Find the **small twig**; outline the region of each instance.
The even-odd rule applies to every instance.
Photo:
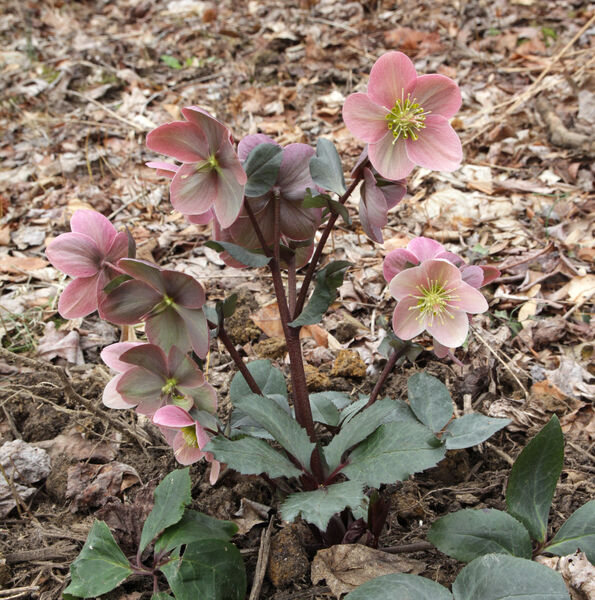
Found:
[[[434,545],[428,542],[415,542],[417,543],[399,545],[382,548],[379,549],[384,552],[393,554],[404,553],[422,551],[432,549],[436,549]]]
[[[0,590],[0,597],[5,598],[5,600],[12,600],[23,596],[31,592],[39,592],[40,586],[35,585],[33,586],[17,587],[15,588]]]
[[[514,460],[505,452],[490,442],[485,442],[486,446],[490,448],[492,450],[500,457],[507,462],[510,466],[514,466]]]
[[[269,559],[271,544],[271,536],[274,522],[274,518],[271,517],[267,529],[262,532],[253,582],[249,598],[249,600],[258,600],[259,598]]]
[[[48,560],[64,558],[69,556],[76,550],[76,546],[72,545],[64,546],[60,544],[46,548],[39,548],[32,550],[8,553],[4,556],[8,565],[26,562],[33,560]]]

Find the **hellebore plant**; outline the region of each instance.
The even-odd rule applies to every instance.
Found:
[[[448,450],[476,445],[509,423],[474,413],[456,420],[448,389],[435,378],[421,372],[409,378],[407,399],[380,396],[384,383],[400,358],[411,357],[412,339],[427,331],[446,351],[463,345],[469,330],[469,315],[484,312],[489,306],[478,289],[497,276],[497,270],[470,265],[432,240],[416,237],[407,248],[389,253],[383,266],[390,292],[397,301],[392,328],[400,339],[369,395],[353,397],[341,392],[308,393],[300,339],[300,328],[320,322],[336,297],[350,262],[323,260],[323,249],[339,216],[351,224],[346,202],[360,185],[360,223],[371,240],[381,243],[388,212],[401,201],[407,189],[403,178],[417,165],[445,170],[455,169],[462,159],[461,144],[448,122],[462,102],[456,82],[439,75],[417,75],[411,61],[401,53],[391,52],[381,57],[372,69],[367,93],[349,96],[343,110],[347,127],[368,145],[353,170],[351,183],[346,186],[340,157],[331,141],[319,138],[315,149],[303,143],[282,147],[262,133],[245,137],[235,150],[227,128],[203,110],[192,106],[181,110],[187,121],[164,124],[149,134],[146,145],[181,162],[181,166],[157,161],[147,164],[169,179],[172,205],[194,223],[213,223],[213,239],[206,242],[230,265],[269,269],[287,348],[291,395],[283,372],[268,361],[245,362],[227,334],[225,321],[235,310],[235,295],[207,305],[204,287],[189,275],[134,258],[127,250],[126,236],[102,224],[103,239],[90,229],[106,219],[88,210],[75,213],[72,232],[58,237],[47,249],[52,264],[77,278],[65,289],[64,315],[86,315],[97,306],[101,317],[118,324],[143,326],[147,343],[120,343],[107,348],[101,356],[116,374],[105,390],[104,403],[114,408],[130,407],[147,416],[161,429],[180,463],[187,464],[203,459],[211,463],[211,484],[218,480],[220,463],[245,474],[265,474],[270,480],[295,478],[294,493],[285,499],[280,509],[284,519],[305,518],[322,541],[331,542],[341,519],[344,539],[355,540],[367,526],[371,543],[377,543],[388,508],[376,489],[438,464]],[[229,387],[233,410],[227,423],[216,419],[216,396],[201,370],[214,337],[220,340],[238,369]],[[95,278],[92,283],[76,283],[81,278]],[[303,268],[301,286],[296,272]]]

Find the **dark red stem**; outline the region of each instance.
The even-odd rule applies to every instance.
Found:
[[[395,349],[389,358],[372,391],[368,402],[365,407],[366,408],[370,406],[375,402],[385,383],[388,377],[392,371],[397,361],[406,353],[410,346],[410,342],[406,342],[399,350]]]

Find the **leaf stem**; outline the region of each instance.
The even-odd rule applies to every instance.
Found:
[[[371,406],[376,401],[378,396],[388,377],[392,371],[396,363],[407,351],[411,345],[407,340],[399,350],[395,349],[389,358],[374,387],[370,395],[368,402],[364,408]]]

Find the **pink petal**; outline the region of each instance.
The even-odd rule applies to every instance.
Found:
[[[391,280],[389,286],[389,290],[392,296],[398,301],[403,301],[404,298],[419,295],[419,285],[426,285],[427,281],[427,277],[423,266],[414,267],[408,268],[395,275]]]
[[[417,308],[417,299],[409,297],[398,302],[393,315],[392,324],[394,333],[401,339],[406,340],[412,339],[421,333],[425,328],[425,324],[424,319],[420,317],[420,312]]]
[[[461,281],[456,288],[454,288],[452,293],[458,298],[447,303],[454,308],[468,313],[475,314],[482,313],[488,310],[488,304],[485,298],[481,292],[465,282]]]
[[[158,266],[151,262],[145,260],[132,258],[123,258],[118,263],[118,267],[132,277],[150,286],[161,294],[165,294],[165,284],[163,278],[162,270]]]
[[[146,167],[157,169],[157,176],[164,176],[170,179],[172,179],[175,174],[179,169],[179,166],[170,163],[157,161],[150,161],[145,163]]]
[[[98,212],[91,210],[84,209],[82,210],[77,210],[73,215],[70,221],[71,229],[74,232],[84,234],[90,237],[96,244],[102,255],[106,255],[117,233],[116,229],[110,221],[104,216]]]
[[[98,271],[103,255],[101,251],[94,240],[87,235],[76,232],[66,233],[60,235],[50,243],[46,249],[46,255],[53,266],[71,277],[89,277],[95,275]]]
[[[426,113],[437,114],[449,119],[459,110],[462,100],[460,91],[456,82],[445,76],[436,74],[418,76],[410,91],[412,99],[419,103]]]
[[[191,345],[193,349],[199,357],[204,359],[208,353],[209,349],[209,331],[206,316],[202,310],[190,309],[177,305],[176,310],[183,320]]]
[[[176,304],[192,309],[201,308],[205,302],[205,291],[202,285],[191,276],[177,271],[169,270],[165,270],[162,272],[165,285],[165,291],[166,295],[173,299]]]
[[[162,300],[162,295],[143,282],[135,280],[130,280],[124,282],[101,300],[100,312],[103,318],[114,323],[131,325],[137,323]]]
[[[221,463],[215,459],[211,453],[207,453],[206,458],[211,464],[211,468],[209,480],[211,485],[215,485],[218,479],[220,472],[221,467]]]
[[[383,240],[382,227],[374,225],[370,222],[364,201],[361,199],[359,207],[359,217],[361,226],[368,238],[377,243],[382,244]]]
[[[217,393],[214,387],[206,382],[204,384],[196,388],[187,391],[194,400],[194,404],[198,409],[203,410],[212,414],[216,414],[217,404]]]
[[[195,424],[197,440],[198,444],[201,449],[205,447],[209,443],[210,439],[208,435],[200,423],[196,420]]]
[[[226,140],[222,144],[216,156],[220,169],[224,172],[231,174],[239,185],[244,186],[247,181],[247,176],[238,157],[238,156],[230,142]]]
[[[120,231],[114,238],[105,257],[106,261],[115,265],[120,259],[128,256],[129,244],[128,234]]]
[[[297,143],[287,145],[282,152],[282,158],[277,183],[280,187],[281,195],[288,200],[303,200],[306,192],[306,188],[315,189],[316,187],[311,177],[310,172],[309,165],[311,157],[315,154],[314,148],[305,144]]]
[[[168,376],[168,369],[167,358],[161,348],[153,344],[144,344],[136,345],[135,343],[134,347],[130,348],[119,357],[121,361],[128,364],[127,370],[134,365],[142,368],[148,371],[153,375],[157,375],[166,380]]]
[[[186,107],[181,110],[184,117],[198,129],[202,132],[206,139],[209,148],[208,155],[215,153],[225,140],[229,143],[230,133],[228,128],[204,110],[197,107]]]
[[[404,99],[406,96],[406,91],[415,81],[417,76],[415,68],[411,60],[404,54],[400,52],[392,51],[381,56],[376,62],[371,70],[368,86],[368,94],[373,101],[384,106],[390,110],[393,108],[397,99]]]
[[[464,312],[456,310],[449,310],[449,314],[442,317],[443,318],[436,317],[426,325],[427,331],[441,344],[449,348],[455,348],[461,346],[465,341],[469,327],[469,321],[467,316]]]
[[[483,265],[479,267],[484,271],[484,278],[482,282],[481,286],[484,286],[490,283],[496,279],[501,275],[500,270],[493,266],[487,265]]]
[[[405,140],[399,138],[396,142],[392,132],[388,131],[384,137],[376,143],[369,144],[368,151],[370,162],[380,175],[390,180],[397,180],[405,178],[413,169],[414,164],[407,155]]]
[[[300,201],[294,202],[281,200],[281,208],[280,212],[281,226],[281,232],[288,238],[295,241],[303,241],[313,238],[321,219],[321,211],[314,208],[302,208]]]
[[[109,345],[102,350],[100,355],[104,363],[110,368],[120,373],[125,371],[131,368],[131,364],[120,360],[122,354],[134,347],[142,344],[142,342],[120,342]]]
[[[168,360],[168,366],[170,375],[177,383],[180,387],[191,388],[199,387],[204,385],[204,375],[195,362],[188,356],[182,353],[176,346],[172,346],[169,353]]]
[[[156,411],[152,418],[152,419],[155,424],[170,428],[180,428],[193,425],[195,422],[188,412],[180,407],[173,405],[168,405],[162,407]]]
[[[418,130],[418,140],[406,139],[407,157],[415,163],[425,168],[442,171],[453,171],[459,167],[462,159],[462,147],[459,137],[445,118],[439,115],[429,115],[425,121],[425,128]]]
[[[170,188],[170,197],[172,206],[181,213],[190,215],[203,213],[209,210],[217,198],[219,177],[215,170],[202,172],[197,171],[195,165],[187,164],[182,166],[173,179]]]
[[[68,319],[72,319],[84,317],[97,310],[97,287],[98,275],[82,278],[76,278],[68,284],[60,296],[58,304],[58,310],[61,316]]]
[[[433,343],[433,351],[435,355],[439,358],[445,358],[451,352],[451,348],[449,348],[441,344],[436,340],[434,338]]]
[[[439,253],[444,251],[444,247],[438,242],[432,239],[424,237],[418,237],[411,240],[408,244],[407,249],[411,251],[417,258],[419,262],[430,259],[435,258]]]
[[[423,262],[420,268],[426,273],[426,282],[437,282],[446,289],[454,289],[459,285],[465,285],[461,279],[461,274],[458,268],[448,261],[441,259],[431,259]]]
[[[196,163],[201,161],[208,157],[209,153],[209,147],[205,136],[201,129],[191,122],[176,121],[158,127],[149,133],[146,140],[147,147],[154,151],[174,158],[185,163]]]
[[[157,345],[168,352],[174,344],[183,352],[187,352],[191,347],[186,325],[174,306],[171,306],[156,315],[149,317],[145,324],[145,332],[150,342]]]
[[[444,250],[436,254],[434,258],[447,260],[459,268],[466,264],[461,257],[454,253]]]
[[[384,260],[383,269],[383,274],[386,281],[390,282],[397,274],[406,269],[419,264],[419,261],[415,254],[406,249],[400,248],[392,251],[387,254]]]
[[[386,119],[387,110],[372,100],[367,94],[361,93],[354,93],[347,97],[342,110],[343,119],[350,132],[356,137],[365,142],[373,143],[379,141],[388,131],[388,123]]]
[[[231,226],[237,219],[243,204],[244,192],[244,186],[238,183],[234,175],[228,171],[225,170],[218,174],[217,185],[217,194],[214,201],[214,211],[217,219],[223,228]]]
[[[461,274],[463,281],[477,289],[481,287],[484,277],[484,273],[481,267],[473,265],[465,265],[460,268]]]
[[[388,207],[384,196],[377,185],[375,178],[369,168],[364,169],[364,184],[362,190],[362,198],[369,222],[374,226],[379,227],[384,227],[387,223],[387,217]],[[361,212],[361,204],[360,209]]]
[[[188,221],[195,224],[199,224],[204,225],[210,223],[214,218],[214,212],[211,207],[205,212],[200,214],[190,215],[186,215]]]
[[[187,465],[197,462],[204,457],[204,453],[198,448],[187,446],[184,439],[183,435],[180,431],[174,439],[173,443],[174,455],[176,459],[180,464]]]
[[[388,210],[394,208],[403,198],[407,194],[407,189],[405,180],[401,180],[387,185],[379,185],[378,188],[385,197]]]
[[[105,387],[103,392],[102,401],[105,406],[114,409],[126,409],[135,407],[137,402],[129,402],[125,400],[116,388],[121,378],[121,374],[111,379]]]
[[[251,151],[260,144],[271,144],[278,145],[275,141],[265,134],[252,134],[243,138],[238,145],[238,156],[241,161],[246,160]]]

